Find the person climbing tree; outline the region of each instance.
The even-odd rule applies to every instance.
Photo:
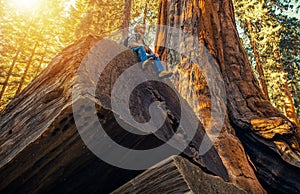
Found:
[[[139,58],[142,63],[142,68],[144,69],[146,65],[146,64],[150,64],[148,62],[153,59],[154,60],[154,64],[157,70],[159,78],[164,78],[168,77],[172,75],[172,73],[170,72],[165,71],[165,70],[161,62],[158,54],[153,52],[145,43],[144,39],[146,27],[143,25],[139,25],[135,26],[134,31],[135,32],[132,36],[128,38],[128,47],[132,49],[135,52],[137,52]]]

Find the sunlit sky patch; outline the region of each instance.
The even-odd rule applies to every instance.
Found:
[[[25,12],[29,12],[33,11],[32,12],[38,9],[41,5],[41,0],[13,0],[9,2],[9,5],[13,8],[14,8],[18,11]]]
[[[276,9],[275,13],[278,14],[281,12],[283,13],[281,14],[287,15],[289,17],[294,17],[298,19],[299,21],[300,19],[300,4],[299,0],[289,0],[291,1],[287,4],[287,8],[286,10],[284,9]]]

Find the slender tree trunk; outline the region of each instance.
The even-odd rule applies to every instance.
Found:
[[[227,103],[227,119],[215,145],[233,183],[252,193],[261,193],[265,192],[259,183],[257,177],[269,192],[275,191],[290,192],[300,191],[300,185],[297,176],[300,172],[300,156],[298,128],[276,109],[270,103],[266,95],[262,92],[258,82],[255,78],[245,52],[240,42],[235,23],[233,7],[231,0],[207,1],[179,0],[164,0],[160,2],[159,24],[172,26],[194,35],[199,42],[207,48],[219,67],[226,87]],[[178,64],[173,69],[175,76],[175,84],[179,90],[187,99],[192,106],[196,100],[201,101],[195,108],[200,115],[204,115],[203,123],[205,127],[211,122],[208,114],[210,110],[208,88],[202,80],[201,71],[195,71],[193,63],[174,52],[170,49],[164,48],[162,52],[161,58],[171,64]],[[158,29],[157,46],[163,48],[170,37],[167,33]],[[197,95],[184,94],[186,87],[193,87]],[[189,43],[184,38],[179,40],[182,46]],[[214,79],[218,81],[218,76]],[[186,76],[190,74],[195,76]]]
[[[35,77],[39,74],[42,68],[43,67],[41,67],[44,62],[45,62],[44,59],[46,55],[48,50],[49,43],[48,40],[45,44],[44,49],[44,51],[38,65],[36,69],[36,72]]]
[[[1,100],[5,92],[8,85],[9,80],[12,74],[12,72],[15,66],[19,55],[21,51],[21,47],[19,47],[15,55],[11,64],[8,72],[2,87],[0,94],[0,100]]]
[[[255,56],[256,66],[257,71],[259,75],[259,79],[262,89],[262,91],[266,97],[270,100],[269,97],[268,93],[267,86],[263,70],[260,59],[260,56],[258,52],[256,43],[254,38],[253,27],[253,26],[250,20],[247,21],[248,25],[248,29],[250,33],[250,39],[253,50],[254,56]]]
[[[285,82],[284,85],[284,95],[285,97],[284,104],[286,115],[288,118],[296,124],[299,124],[297,118],[297,116],[293,100],[290,89],[287,82]]]
[[[284,106],[285,112],[287,117],[296,124],[298,125],[299,124],[298,122],[297,115],[293,100],[291,91],[288,84],[287,80],[288,80],[287,76],[284,74],[283,80],[284,94]],[[277,58],[280,64],[279,67],[281,72],[284,73],[285,71],[282,65],[281,66],[282,62],[279,51],[275,51],[274,56],[275,57]]]
[[[143,18],[143,23],[145,26],[147,17],[148,8],[149,4],[148,6],[149,3],[149,0],[146,0],[144,9]]]
[[[32,64],[32,60],[35,54],[36,49],[38,45],[38,42],[36,42],[29,59],[25,68],[25,70],[23,74],[17,90],[15,94],[16,95],[18,95],[21,91],[24,84],[24,81],[26,77],[31,64]]]
[[[5,92],[10,78],[12,74],[12,72],[15,66],[20,53],[21,53],[22,45],[23,44],[21,44],[18,49],[14,57],[10,67],[6,78],[3,84],[0,94],[0,100],[1,100]],[[28,26],[29,26],[29,27],[25,33],[24,38],[23,36],[24,41],[27,37],[28,35],[28,33],[30,30],[30,28],[35,21],[36,17],[37,17],[37,13],[35,11],[34,13]]]
[[[44,61],[44,58],[46,55],[47,50],[45,50],[41,58],[41,60],[40,60],[38,65],[36,69],[35,77],[39,74],[42,68],[43,67],[41,67]]]
[[[121,25],[122,35],[123,40],[127,38],[129,33],[128,29],[130,25],[130,21],[131,9],[132,0],[125,0],[124,5],[124,12],[123,10],[124,17],[123,21]]]
[[[27,62],[24,73],[23,74],[17,90],[15,94],[16,95],[18,95],[21,91],[24,84],[25,79],[29,70],[30,66],[32,63],[33,58],[35,54],[35,52],[37,48],[39,42],[37,41],[35,44],[33,49],[32,50],[29,60]],[[39,34],[41,34],[43,30],[43,28],[41,28],[39,32]]]

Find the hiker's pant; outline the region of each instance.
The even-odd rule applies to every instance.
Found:
[[[132,48],[133,51],[138,53],[138,56],[141,62],[145,61],[146,60],[151,57],[154,59],[154,65],[155,65],[158,72],[160,72],[164,70],[164,68],[159,58],[154,55],[156,54],[147,54],[145,49],[144,46],[140,46]]]

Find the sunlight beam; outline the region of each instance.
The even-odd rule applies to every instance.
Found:
[[[40,4],[40,0],[12,0],[11,2],[11,6],[16,9],[20,11],[34,11],[38,8]]]

